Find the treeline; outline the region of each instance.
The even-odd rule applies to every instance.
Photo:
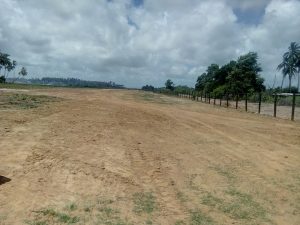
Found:
[[[189,87],[185,85],[181,85],[175,86],[171,80],[168,80],[167,79],[166,86],[167,87],[163,87],[155,88],[154,86],[150,85],[146,85],[141,88],[142,90],[147,91],[155,92],[166,93],[177,92],[175,93],[189,92],[194,91],[194,88]],[[167,82],[171,81],[171,85]]]
[[[180,85],[176,86],[169,78],[165,83],[165,87],[161,88],[155,88],[150,85],[143,86],[141,90],[150,91],[154,91],[164,93],[172,92],[181,93],[188,93],[194,91],[203,93],[207,93],[213,96],[220,97],[225,95],[238,96],[236,95],[242,96],[245,94],[250,94],[257,92],[262,92],[266,90],[264,84],[264,79],[259,75],[262,70],[260,65],[258,62],[258,57],[257,53],[253,52],[248,52],[250,53],[241,56],[235,61],[233,60],[222,66],[217,65],[219,64],[212,64],[207,68],[206,72],[202,74],[198,77],[194,88],[189,87]]]
[[[262,70],[258,62],[258,57],[257,53],[253,52],[249,52],[248,54],[240,56],[236,61],[231,61],[227,64],[220,66],[216,64],[212,64],[207,68],[206,73],[204,73],[198,77],[195,87],[195,90],[201,92],[210,93],[215,96],[222,96],[227,94],[238,95],[250,94],[256,92],[260,92],[265,91],[264,80],[259,74]]]
[[[20,83],[31,84],[46,85],[57,86],[76,87],[81,87],[100,88],[114,88],[118,89],[120,88],[124,88],[124,86],[111,81],[109,82],[91,81],[83,80],[75,78],[64,78],[48,77],[44,77],[40,79],[39,78],[31,79],[19,79],[15,82]]]
[[[216,64],[212,64],[207,68],[205,73],[201,74],[196,81],[195,88],[190,88],[186,86],[175,86],[173,82],[169,79],[165,82],[165,87],[161,88],[155,88],[151,85],[147,85],[142,88],[143,90],[152,91],[158,91],[164,93],[172,92],[183,93],[183,92],[188,93],[192,91],[208,94],[212,96],[219,97],[231,95],[232,96],[243,96],[246,94],[250,96],[258,92],[266,92],[270,93],[287,92],[293,93],[300,92],[300,45],[295,42],[291,42],[287,52],[284,53],[282,57],[282,62],[278,65],[277,70],[282,72],[282,80],[281,87],[276,88],[272,87],[267,90],[264,84],[264,80],[261,76],[262,69],[258,61],[258,56],[256,52],[250,52],[247,54],[240,56],[237,60],[233,60],[222,66]],[[287,76],[289,80],[289,84],[288,88],[283,88],[284,81]],[[297,87],[292,87],[292,80],[298,77],[298,83]]]

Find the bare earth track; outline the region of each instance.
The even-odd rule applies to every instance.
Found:
[[[261,224],[296,225],[300,224],[300,123],[251,114],[170,97],[136,91],[116,90],[62,89],[30,90],[25,94],[40,94],[61,97],[63,101],[53,102],[34,109],[14,109],[0,110],[0,177],[0,211],[0,225],[21,224],[130,224],[169,224],[174,225],[187,224]]]

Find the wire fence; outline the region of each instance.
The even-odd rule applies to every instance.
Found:
[[[267,115],[280,118],[289,119],[293,121],[297,120],[300,121],[300,94],[294,93],[273,93],[275,94],[267,93],[258,93],[252,94],[234,95],[230,94],[219,96],[209,93],[192,91],[190,92],[186,91],[180,92],[172,91],[174,92],[159,92],[161,93],[170,95],[174,95],[178,97],[209,104],[217,106],[236,109],[259,114]]]

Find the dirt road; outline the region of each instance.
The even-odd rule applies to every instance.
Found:
[[[185,100],[136,91],[116,90],[60,89],[49,89],[45,90],[31,90],[27,93],[48,95],[60,97],[62,101],[50,103],[34,109],[22,110],[0,110],[0,177],[0,217],[0,224],[120,224],[169,224],[173,225],[188,224],[262,224],[295,225],[300,224],[300,123],[231,110]]]

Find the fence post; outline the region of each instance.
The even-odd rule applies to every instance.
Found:
[[[245,99],[245,110],[247,113],[248,109],[248,96],[246,92]]]
[[[220,106],[222,106],[222,96],[220,96]]]
[[[237,94],[236,99],[236,109],[238,109],[238,105],[239,97]]]
[[[228,109],[229,105],[229,95],[228,93],[226,99],[227,103],[226,101],[226,106]]]
[[[209,105],[211,101],[211,97],[209,92],[208,97],[209,103]]]
[[[292,107],[292,111],[291,120],[294,121],[295,109],[296,98],[296,94],[294,92],[293,94]]]
[[[200,97],[201,101],[202,102],[203,95],[203,91],[201,91],[201,99]]]
[[[278,97],[276,92],[275,94],[274,99],[274,114],[273,114],[275,118],[277,115],[277,101]]]
[[[258,112],[260,115],[261,111],[261,105],[262,95],[260,91],[259,96],[259,105]]]
[[[216,105],[216,94],[214,94],[214,105]]]

